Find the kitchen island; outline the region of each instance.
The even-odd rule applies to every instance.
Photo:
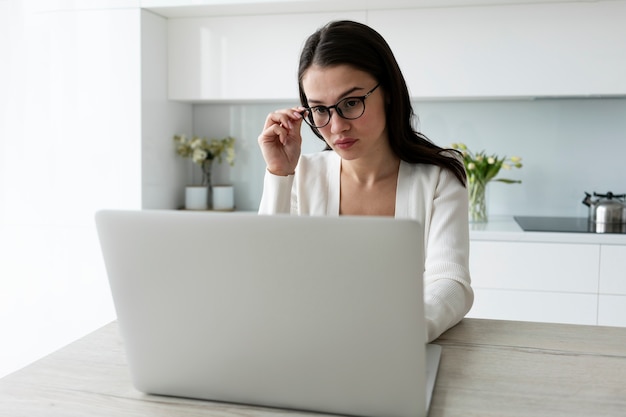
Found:
[[[429,416],[500,416],[626,416],[626,328],[470,319],[465,320],[445,333],[435,342],[444,348]],[[314,416],[318,414],[141,394],[132,387],[116,321],[39,361],[0,380],[0,415],[14,417],[118,416],[164,416],[173,417],[210,416]]]

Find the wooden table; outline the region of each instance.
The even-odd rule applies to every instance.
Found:
[[[429,417],[448,416],[568,416],[626,416],[626,328],[620,328],[470,319],[466,319],[435,342],[443,346],[442,359]],[[174,417],[211,416],[229,417],[234,416],[319,416],[319,414],[147,395],[138,392],[132,387],[126,366],[122,343],[114,322],[27,367],[0,380],[0,417],[62,417],[161,416]]]

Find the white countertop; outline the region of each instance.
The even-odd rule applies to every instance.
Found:
[[[626,245],[626,234],[581,233],[549,232],[524,232],[512,216],[490,216],[488,223],[470,223],[470,241],[506,241],[529,242],[573,243],[580,244],[599,244]]]

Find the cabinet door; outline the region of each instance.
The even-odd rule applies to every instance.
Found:
[[[620,40],[626,39],[626,1],[610,2],[573,2],[553,4],[533,4],[401,10],[369,11],[368,22],[383,34],[396,54],[413,96],[417,98],[442,97],[586,95],[626,94],[626,49],[620,46]]]
[[[591,244],[574,244],[527,242],[513,242],[471,241],[470,266],[473,285],[482,288],[514,290],[547,291],[562,293],[597,293],[598,283],[599,253],[599,245]]]
[[[601,245],[600,277],[599,288],[598,324],[612,326],[622,326],[626,327],[626,246],[610,245]]]
[[[598,315],[598,325],[615,326],[626,327],[626,295],[604,295],[600,294],[599,298]]]
[[[475,301],[470,316],[488,318],[587,324],[595,324],[597,317],[597,299],[599,256],[599,245],[513,242],[471,241],[470,267],[472,283],[476,293]]]
[[[600,275],[599,292],[602,294],[626,295],[626,246],[608,245],[601,245],[601,252]]]
[[[478,318],[493,318],[507,320],[562,323],[595,325],[598,300],[596,294],[561,293],[537,291],[518,291],[475,288],[475,303],[467,316]]]
[[[278,99],[299,102],[297,88],[297,73],[300,51],[305,39],[317,29],[333,19],[347,19],[365,21],[366,12],[326,13],[215,17],[170,19],[168,40],[169,54],[169,99],[189,101],[218,100]]]

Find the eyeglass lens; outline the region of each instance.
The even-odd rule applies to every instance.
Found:
[[[355,119],[360,117],[365,111],[364,98],[358,97],[350,97],[342,100],[335,105],[330,107],[322,106],[316,106],[311,108],[307,117],[305,120],[313,127],[324,127],[329,123],[331,116],[331,109],[335,109],[339,116],[345,119]]]

